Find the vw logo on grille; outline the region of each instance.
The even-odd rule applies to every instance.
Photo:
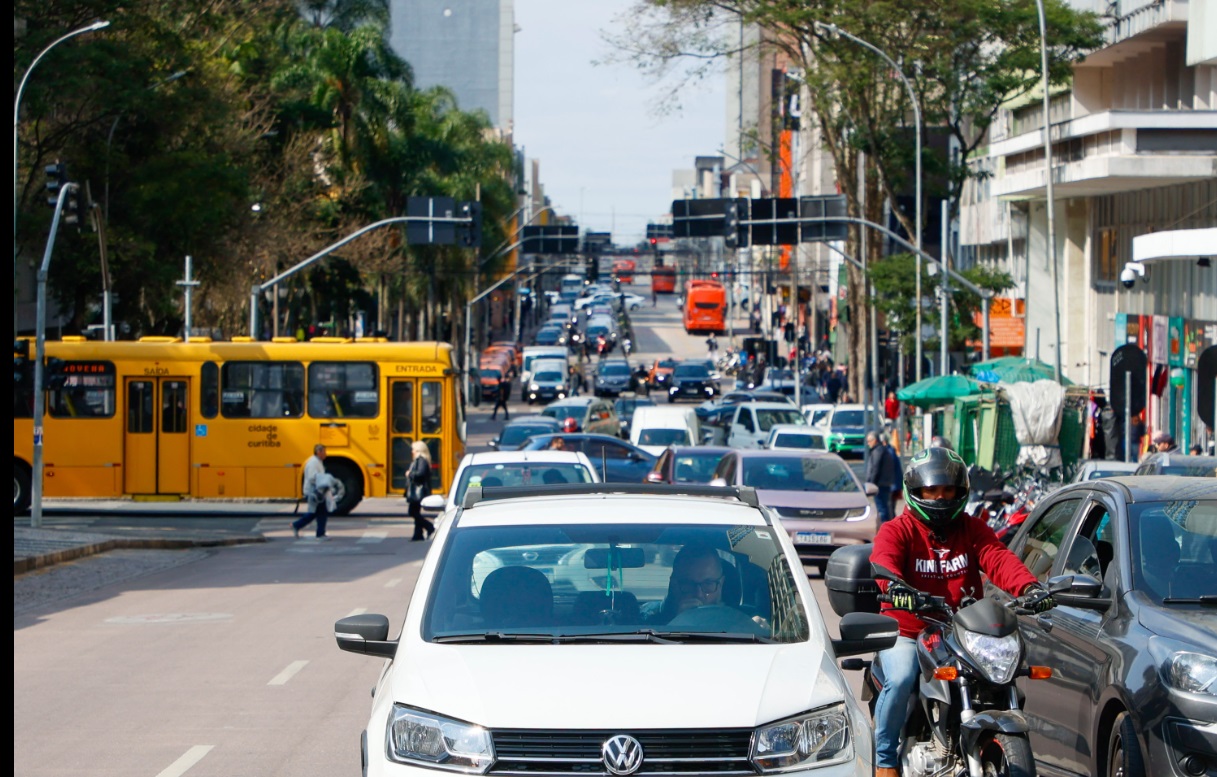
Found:
[[[603,743],[602,750],[602,757],[606,768],[611,774],[620,776],[631,775],[639,769],[643,760],[643,749],[640,743],[630,735],[615,735]]]

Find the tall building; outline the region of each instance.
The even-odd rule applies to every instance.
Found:
[[[420,88],[443,86],[454,92],[461,110],[484,110],[496,128],[506,133],[512,130],[514,94],[514,0],[390,0],[390,43],[397,54],[410,63],[414,73],[415,85]]]

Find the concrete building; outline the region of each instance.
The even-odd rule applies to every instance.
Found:
[[[1017,281],[1016,303],[1025,300],[1027,353],[1051,363],[1055,360],[1056,299],[1059,294],[1062,372],[1078,384],[1106,386],[1112,351],[1130,341],[1148,350],[1152,385],[1159,384],[1147,407],[1148,428],[1172,432],[1182,444],[1198,439],[1198,419],[1191,401],[1195,354],[1217,343],[1217,270],[1195,257],[1155,263],[1127,290],[1119,276],[1133,256],[1133,238],[1152,232],[1217,226],[1217,0],[1117,0],[1071,0],[1071,5],[1108,17],[1107,44],[1074,66],[1073,84],[1050,97],[1058,288],[1055,295],[1048,257],[1042,92],[1004,107],[992,129],[987,154],[974,162],[992,177],[972,182],[965,193],[959,227],[965,257],[1006,269]],[[1170,381],[1152,379],[1175,369]]]
[[[462,110],[484,110],[495,127],[507,133],[512,131],[514,95],[514,0],[466,0],[456,3],[446,0],[391,0],[389,41],[395,52],[409,62],[414,72],[415,85],[420,88],[443,86],[453,91]]]

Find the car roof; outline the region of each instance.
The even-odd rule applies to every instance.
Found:
[[[583,463],[580,452],[551,450],[546,450],[524,451],[520,450],[483,452],[468,454],[462,464],[523,463],[531,462],[544,463]]]
[[[788,458],[792,456],[806,458],[830,459],[840,461],[844,464],[844,460],[837,454],[822,450],[794,449],[784,449],[776,450],[763,449],[738,449],[734,451],[742,458],[756,458],[779,457]]]
[[[1168,452],[1154,452],[1140,463],[1161,462],[1163,466],[1194,466],[1203,467],[1210,466],[1217,467],[1217,457],[1200,455],[1200,456]]]
[[[793,410],[798,412],[798,408],[787,402],[767,401],[749,400],[751,401],[736,403],[737,406],[750,406],[756,409],[772,409]]]
[[[560,422],[549,416],[538,414],[530,414],[507,420],[506,426],[526,424],[541,424],[559,426]]]
[[[630,524],[741,525],[762,527],[769,525],[762,510],[734,500],[678,495],[639,495],[604,493],[595,495],[561,496],[534,496],[478,502],[474,507],[463,509],[457,520],[458,527],[473,527],[503,525],[563,525],[575,523],[600,524]],[[610,490],[614,484],[606,484]]]
[[[834,407],[834,411],[853,410],[858,410],[862,411],[873,410],[874,405],[869,405],[865,406],[859,403],[851,403],[847,404],[839,404]]]
[[[783,432],[793,432],[824,435],[824,433],[822,429],[804,424],[776,424],[769,428],[771,434]]]
[[[572,406],[587,406],[596,401],[596,397],[588,397],[582,396],[580,397],[570,397],[550,403],[549,408]]]
[[[702,445],[688,446],[690,445],[681,446],[672,445],[667,448],[672,451],[673,455],[715,454],[723,455],[733,450],[732,448],[725,446],[706,446]]]
[[[1129,503],[1172,501],[1194,499],[1217,499],[1217,479],[1172,475],[1128,475],[1086,481],[1066,486],[1053,493],[1053,495],[1098,490],[1114,494]]]

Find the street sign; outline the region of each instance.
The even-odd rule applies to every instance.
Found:
[[[456,225],[452,222],[420,221],[407,221],[406,228],[407,243],[413,245],[451,245],[456,243]],[[406,212],[407,217],[428,218],[454,218],[456,214],[456,201],[450,197],[408,197]]]
[[[574,254],[579,252],[579,227],[574,225],[544,225],[542,226],[525,226],[522,231],[522,237],[520,249],[521,253],[534,254]]]
[[[1137,345],[1129,343],[1119,347],[1112,354],[1110,364],[1110,403],[1117,416],[1123,418],[1125,410],[1125,375],[1129,374],[1130,390],[1130,415],[1134,416],[1145,409],[1146,401],[1146,382],[1147,358],[1144,352]]]
[[[799,216],[804,219],[821,218],[846,218],[846,204],[844,195],[829,195],[827,196],[807,196],[800,198],[799,209]],[[814,222],[801,224],[801,242],[825,242],[843,240],[847,238],[847,222]]]
[[[695,199],[677,200],[672,202],[673,226],[673,236],[679,238],[720,237],[724,234],[726,200],[719,198],[713,199]]]
[[[799,201],[793,198],[763,198],[751,200],[751,241],[753,245],[796,245],[799,241],[799,224],[793,220],[788,223],[765,223],[766,220],[785,219],[799,219]]]

